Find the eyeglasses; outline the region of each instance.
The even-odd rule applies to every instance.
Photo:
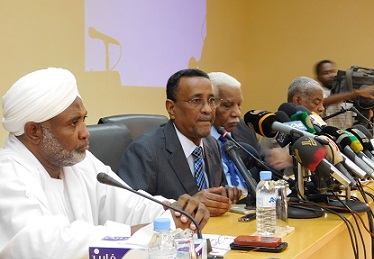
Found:
[[[220,104],[222,100],[221,98],[211,97],[209,99],[195,98],[194,98],[190,100],[183,100],[181,101],[188,102],[191,106],[196,107],[197,107],[205,105],[205,101],[203,100],[207,100],[206,101],[211,108],[213,109],[217,108]]]

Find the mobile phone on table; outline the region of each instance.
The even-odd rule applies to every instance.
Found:
[[[280,252],[287,248],[288,244],[287,242],[282,242],[281,238],[273,237],[253,236],[243,235],[242,235],[235,238],[233,243],[230,244],[230,248],[234,250],[250,250],[254,251],[273,252]]]
[[[243,222],[248,222],[256,219],[256,213],[251,213],[249,214],[248,214],[244,216],[238,218],[238,221]]]
[[[270,247],[276,247],[280,245],[282,241],[281,242],[281,238],[275,237],[254,236],[244,235],[240,235],[234,239],[234,244],[237,245],[251,246]]]
[[[288,243],[286,242],[280,242],[282,243],[278,246],[274,247],[254,246],[238,245],[237,246],[234,242],[230,244],[230,248],[233,250],[239,250],[252,251],[265,252],[269,252],[278,253],[283,251],[288,247]]]

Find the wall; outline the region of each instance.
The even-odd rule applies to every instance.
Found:
[[[374,1],[364,0],[351,1],[345,0],[319,1],[279,1],[271,0],[263,1],[241,0],[230,1],[220,0],[207,0],[207,35],[201,61],[199,67],[207,72],[214,71],[224,71],[234,76],[242,82],[245,99],[243,106],[243,114],[250,109],[260,109],[275,111],[280,104],[285,101],[287,87],[294,78],[303,75],[313,77],[313,65],[318,61],[325,58],[334,60],[342,70],[354,65],[374,67],[372,59],[374,52],[371,42],[374,38],[372,26],[371,12],[374,8]],[[67,0],[61,1],[39,0],[25,1],[21,0],[3,1],[0,5],[0,92],[1,96],[17,79],[25,74],[38,69],[52,66],[68,68],[76,75],[79,89],[89,113],[87,123],[92,124],[97,122],[100,117],[114,114],[129,113],[151,113],[166,114],[164,105],[165,95],[165,88],[129,87],[119,87],[119,79],[117,73],[84,73],[84,18],[84,0]],[[4,142],[7,133],[1,127],[0,134],[0,143]]]

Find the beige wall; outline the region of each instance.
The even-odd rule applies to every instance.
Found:
[[[280,104],[285,101],[288,84],[296,77],[303,75],[313,77],[313,66],[318,60],[327,58],[335,61],[342,70],[354,65],[373,67],[374,48],[372,42],[374,38],[372,11],[374,7],[374,1],[368,0],[295,1],[207,0],[207,35],[199,67],[207,72],[214,71],[224,71],[234,76],[242,82],[245,99],[243,106],[243,114],[250,109],[260,109],[275,111]],[[129,113],[153,113],[166,114],[164,106],[165,88],[129,87],[121,87],[117,73],[84,73],[84,0],[53,1],[49,0],[14,0],[0,2],[0,92],[1,96],[20,77],[34,70],[51,66],[68,68],[76,75],[80,91],[89,112],[87,123],[92,124],[97,122],[100,117],[114,114]],[[0,147],[5,139],[6,133],[1,127],[0,134]]]

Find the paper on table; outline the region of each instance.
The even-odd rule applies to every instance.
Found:
[[[210,239],[210,240],[212,247],[212,251],[210,252],[210,256],[211,255],[223,256],[226,252],[230,250],[230,244],[234,241],[235,237],[233,236],[228,236],[213,234],[203,234],[203,238],[206,239]]]

